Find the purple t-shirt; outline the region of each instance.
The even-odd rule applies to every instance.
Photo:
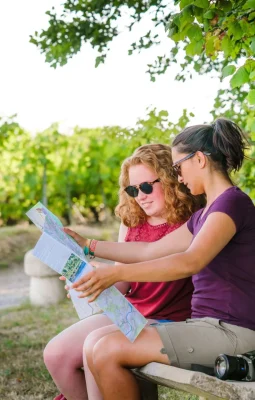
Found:
[[[204,215],[199,219],[205,209],[202,209],[193,214],[187,224],[190,231],[195,237],[200,230],[209,215],[214,212],[221,212],[226,214],[231,217],[236,226],[236,234],[219,254],[199,273],[193,276],[194,292],[192,300],[192,318],[196,318],[211,317],[219,319],[225,322],[255,330],[255,314],[254,310],[255,304],[255,206],[249,197],[237,187],[233,186],[221,194],[211,205]]]

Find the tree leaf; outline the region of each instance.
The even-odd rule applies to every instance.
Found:
[[[225,36],[224,37],[221,42],[221,49],[223,50],[225,58],[229,57],[229,56],[231,53],[233,49],[234,44],[227,35]]]
[[[193,4],[194,0],[181,0],[180,3],[180,8],[181,10],[188,5]]]
[[[228,35],[232,35],[235,40],[240,40],[243,36],[243,30],[239,23],[235,21],[229,24],[228,32]]]
[[[249,78],[250,80],[254,80],[255,78],[255,70],[250,73]]]
[[[187,35],[191,41],[193,40],[198,41],[203,37],[201,29],[198,24],[192,24],[190,28],[188,29],[187,34]]]
[[[105,59],[105,57],[103,56],[97,56],[95,62],[95,68],[96,68],[102,63],[104,63]]]
[[[203,40],[201,40],[197,42],[195,41],[193,41],[186,46],[185,49],[187,55],[192,57],[193,56],[199,54],[201,54],[203,48],[203,44],[204,44]]]
[[[189,56],[194,56],[195,54],[195,43],[197,42],[192,41],[194,42],[189,43],[185,48],[186,54]]]
[[[230,82],[232,88],[240,87],[241,86],[249,81],[249,75],[245,67],[243,66],[241,66],[233,76]]]
[[[254,55],[255,53],[255,37],[253,38],[252,38],[250,46],[253,53]]]
[[[206,50],[206,54],[209,56],[212,56],[213,55],[215,50],[214,46],[214,42],[215,38],[212,36],[210,37],[208,37],[210,38],[206,40],[205,46]]]
[[[227,0],[221,0],[218,5],[219,8],[225,11],[229,11],[233,8],[232,7],[231,1]]]
[[[205,8],[209,7],[209,1],[207,0],[194,0],[194,3],[192,3],[196,6],[201,8]]]
[[[198,55],[202,53],[204,45],[204,40],[202,39],[200,40],[197,42],[196,41],[195,50],[196,54]]]
[[[255,120],[254,120],[251,125],[250,128],[251,132],[255,132]]]
[[[247,59],[244,65],[246,69],[249,74],[255,70],[255,60],[251,59]]]
[[[255,89],[251,89],[253,90],[250,90],[247,96],[247,100],[248,100],[250,104],[255,105]]]
[[[164,110],[161,110],[158,115],[160,116],[158,117],[168,117],[169,114],[168,111]]]
[[[255,7],[255,0],[249,0],[244,4],[243,8],[244,10],[249,9],[254,9]]]
[[[191,24],[194,20],[194,18],[191,12],[191,6],[187,6],[181,11],[179,19],[180,20],[180,24],[179,28],[181,32],[185,27],[186,25]]]
[[[211,10],[210,10],[206,11],[207,12],[203,15],[204,17],[204,18],[208,19],[212,19],[214,16],[214,12]]]
[[[222,71],[222,77],[224,78],[230,75],[231,75],[235,72],[236,68],[234,65],[228,65],[224,67]]]
[[[253,12],[251,12],[248,17],[248,21],[250,21],[254,19],[255,15],[255,11]]]

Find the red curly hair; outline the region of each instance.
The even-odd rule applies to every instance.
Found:
[[[124,189],[130,184],[129,179],[129,168],[132,166],[142,164],[155,171],[163,187],[165,200],[165,214],[168,224],[184,223],[193,213],[204,205],[204,198],[200,196],[193,197],[184,185],[179,183],[172,167],[172,162],[171,147],[163,144],[148,144],[137,148],[133,154],[122,163],[121,171],[119,181],[120,188],[119,193],[119,203],[115,209],[115,213],[127,227],[134,227],[146,221],[147,216],[143,209],[137,204],[136,200],[128,195]]]

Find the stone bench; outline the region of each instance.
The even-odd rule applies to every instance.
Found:
[[[197,395],[200,400],[204,399],[213,400],[255,400],[255,382],[235,381],[222,381],[214,377],[198,372],[190,371],[153,362],[141,368],[132,370],[139,379],[140,386],[143,394],[143,400],[158,400],[157,385],[164,386]],[[169,397],[163,397],[167,400]]]
[[[41,306],[45,306],[57,303],[63,300],[66,296],[66,292],[64,288],[64,282],[59,280],[59,274],[53,270],[43,263],[37,258],[32,254],[32,250],[30,250],[25,254],[24,261],[24,270],[26,275],[30,276],[30,290],[29,295],[31,304]]]

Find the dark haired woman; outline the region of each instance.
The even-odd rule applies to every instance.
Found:
[[[193,276],[194,292],[192,300],[192,318],[184,322],[167,323],[144,328],[134,343],[130,343],[122,333],[116,332],[107,335],[107,328],[97,330],[89,335],[85,343],[86,356],[90,368],[101,390],[105,400],[126,399],[139,400],[140,394],[136,381],[129,369],[141,366],[153,361],[189,369],[193,363],[212,367],[219,352],[234,355],[255,349],[255,313],[251,311],[255,303],[255,208],[250,198],[232,183],[229,173],[240,168],[243,162],[246,140],[240,128],[233,122],[219,118],[213,125],[198,125],[187,128],[174,139],[172,152],[173,166],[178,176],[179,181],[188,187],[193,195],[206,193],[207,203],[205,208],[195,212],[188,222],[156,243],[114,243],[98,242],[95,251],[97,256],[116,260],[125,264],[112,267],[101,263],[93,263],[98,269],[86,275],[73,286],[82,292],[81,297],[92,295],[91,301],[103,290],[118,281],[171,281]],[[69,232],[82,245],[86,246],[89,241]]]

